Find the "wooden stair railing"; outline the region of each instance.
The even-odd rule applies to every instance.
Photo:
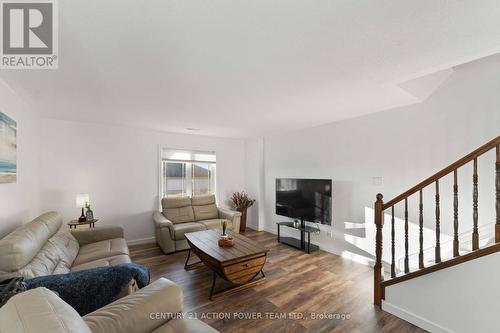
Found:
[[[376,231],[375,253],[376,259],[374,267],[374,304],[380,306],[385,293],[385,287],[477,258],[489,254],[500,251],[500,136],[497,137],[403,193],[386,203],[383,202],[383,196],[380,192],[376,197],[374,216]],[[496,210],[495,237],[495,244],[487,248],[479,249],[478,218],[478,157],[494,149],[496,150],[495,173],[495,206]],[[473,162],[472,183],[473,190],[472,197],[472,220],[473,224],[472,235],[472,252],[459,256],[458,221],[458,175],[457,170],[469,162]],[[440,179],[453,173],[453,186],[452,190],[453,196],[453,259],[441,262],[440,233]],[[423,189],[432,184],[435,186],[435,227],[436,237],[434,265],[424,268],[423,235]],[[408,245],[408,197],[419,192],[419,205],[418,209],[419,219],[419,269],[411,273],[409,268]],[[404,200],[405,248],[404,275],[396,277],[394,241],[395,236],[394,227],[394,207]],[[382,263],[382,255],[383,241],[382,232],[384,221],[384,212],[390,208],[391,222],[391,279],[384,281],[384,275]]]

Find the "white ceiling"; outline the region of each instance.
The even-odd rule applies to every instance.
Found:
[[[403,82],[479,58],[500,52],[500,1],[402,0],[342,0],[165,0],[161,1],[129,0],[59,0],[60,14],[59,70],[24,71],[1,70],[0,77],[44,117],[115,124],[169,131],[186,132],[188,127],[199,128],[198,134],[238,137],[260,135],[272,132],[308,127],[421,101],[418,97],[400,88]]]

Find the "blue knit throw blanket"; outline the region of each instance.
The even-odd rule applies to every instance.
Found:
[[[82,316],[98,309],[116,300],[132,279],[135,279],[139,287],[142,288],[150,283],[150,274],[148,268],[144,266],[130,263],[113,266],[94,268],[65,274],[51,275],[38,277],[24,281],[28,289],[33,289],[39,287],[45,287],[59,294],[60,298],[70,305]]]

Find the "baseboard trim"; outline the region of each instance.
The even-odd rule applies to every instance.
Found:
[[[260,231],[258,226],[256,225],[251,224],[247,224],[247,228],[249,228],[256,231]]]
[[[272,229],[274,228],[269,228],[268,226],[264,226],[264,231],[274,234],[277,234],[277,230]]]
[[[131,240],[127,240],[127,244],[130,245],[139,245],[144,244],[155,243],[156,241],[155,237],[147,237],[149,238],[144,238]]]
[[[454,332],[439,325],[426,319],[408,311],[390,303],[386,301],[382,301],[382,309],[387,312],[396,316],[406,321],[427,331],[435,333],[454,333]]]

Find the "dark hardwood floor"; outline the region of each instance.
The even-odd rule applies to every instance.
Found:
[[[152,274],[152,280],[165,277],[179,284],[184,289],[184,311],[195,314],[200,319],[222,332],[371,332],[426,332],[402,320],[379,309],[373,305],[373,269],[324,251],[317,251],[309,255],[283,244],[278,244],[275,235],[265,232],[258,232],[247,229],[245,235],[261,243],[270,249],[264,271],[268,282],[228,297],[214,301],[208,299],[213,274],[206,268],[186,272],[183,267],[187,255],[187,251],[169,255],[164,255],[156,244],[130,246],[132,261],[148,266]],[[314,314],[344,316],[344,319],[336,318],[311,318]],[[255,316],[251,319],[240,319],[239,316]],[[218,287],[224,287],[219,280]]]

